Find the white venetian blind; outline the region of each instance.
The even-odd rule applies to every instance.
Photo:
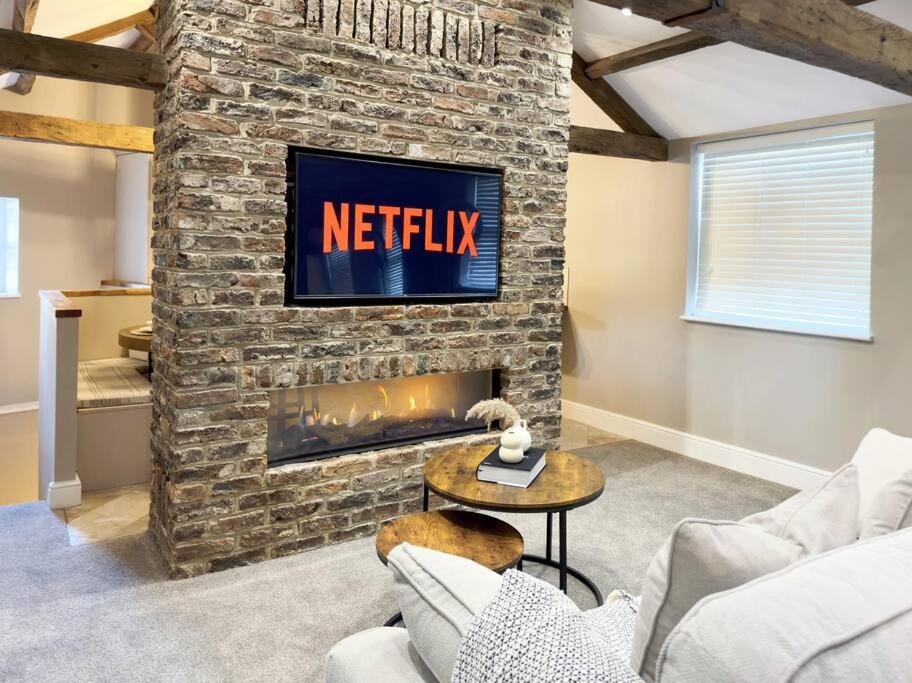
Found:
[[[874,123],[868,122],[698,145],[694,168],[698,189],[696,219],[698,233],[691,265],[687,317],[723,323],[825,335],[870,338],[870,295],[874,144]]]

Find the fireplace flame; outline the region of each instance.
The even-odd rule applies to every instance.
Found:
[[[435,418],[442,418],[448,414],[450,418],[456,419],[456,407],[440,407],[435,409],[429,383],[424,383],[423,395],[407,395],[407,404],[398,410],[393,407],[392,399],[385,386],[377,386],[382,401],[372,400],[373,406],[359,412],[357,400],[353,401],[346,417],[344,408],[339,409],[333,408],[336,413],[322,412],[316,407],[310,408],[300,407],[298,414],[298,422],[301,428],[334,426],[351,429],[363,423],[378,421],[384,419],[407,418],[410,422],[424,417]],[[397,403],[403,399],[397,397]]]

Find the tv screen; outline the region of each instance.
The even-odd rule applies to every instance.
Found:
[[[502,176],[498,171],[368,157],[294,150],[290,160],[293,165],[288,243],[288,303],[400,302],[443,299],[473,300],[497,297]]]

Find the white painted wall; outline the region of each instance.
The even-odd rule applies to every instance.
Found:
[[[572,154],[570,159],[568,187],[567,263],[570,273],[569,310],[565,318],[563,397],[575,405],[594,409],[575,413],[601,417],[601,425],[666,444],[684,444],[681,434],[698,437],[685,445],[701,453],[724,452],[724,458],[763,460],[744,451],[799,463],[793,485],[814,476],[814,468],[830,471],[847,462],[867,430],[879,425],[904,435],[912,435],[909,389],[912,384],[912,267],[912,231],[909,226],[912,208],[912,105],[774,127],[775,130],[872,117],[876,122],[872,280],[873,344],[680,321],[685,302],[691,141],[673,143],[670,163],[654,163]],[[765,476],[782,467],[774,460],[762,465]]]
[[[31,403],[38,398],[38,348],[39,312],[38,291],[42,289],[82,289],[98,287],[100,280],[113,277],[115,197],[115,156],[109,151],[0,139],[0,195],[20,197],[20,299],[0,299],[0,406]],[[38,77],[33,92],[25,97],[0,90],[0,110],[17,111],[95,121],[152,126],[152,95],[146,91]]]
[[[151,239],[151,154],[118,152],[116,156],[115,187],[115,221],[113,275],[114,279],[137,283],[151,283],[152,256],[150,247]]]

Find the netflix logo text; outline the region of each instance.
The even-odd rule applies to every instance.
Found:
[[[474,234],[480,215],[478,211],[447,210],[435,213],[434,209],[341,202],[324,201],[323,206],[323,254],[329,254],[335,249],[343,252],[354,251],[373,251],[379,242],[387,251],[398,248],[396,236],[403,250],[408,251],[416,247],[425,251],[461,255],[468,253],[472,257],[478,257],[474,238]]]

